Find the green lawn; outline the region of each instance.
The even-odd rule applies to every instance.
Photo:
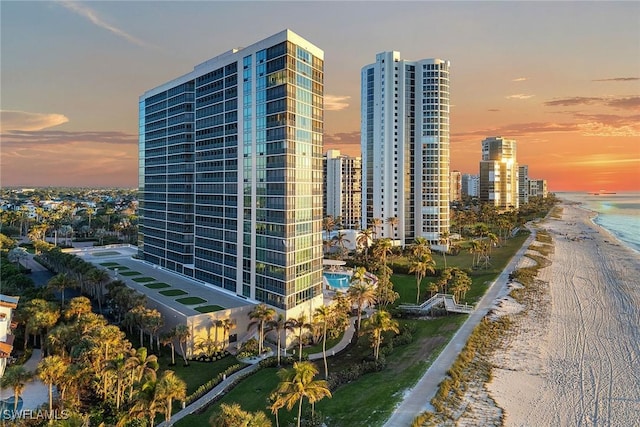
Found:
[[[143,283],[149,282],[153,282],[157,279],[155,279],[151,277],[142,277],[138,278],[133,278],[132,280],[136,282]]]
[[[410,323],[416,328],[413,342],[405,346],[396,347],[387,357],[388,365],[384,371],[368,374],[349,384],[344,385],[335,390],[332,399],[324,399],[316,404],[315,408],[326,416],[325,424],[335,427],[381,426],[402,398],[402,392],[414,385],[467,317],[466,315],[451,315],[431,320],[399,319],[400,323]],[[263,410],[275,424],[275,419],[266,408],[268,395],[276,388],[278,381],[275,368],[267,368],[260,371],[246,379],[203,413],[186,417],[176,426],[206,425],[211,414],[218,409],[221,403],[238,402],[245,411]],[[491,255],[491,266],[487,269],[471,270],[472,288],[467,294],[466,302],[474,303],[485,293],[488,283],[494,280],[527,237],[527,233],[522,233],[515,238],[511,239],[502,247],[494,249]],[[362,336],[354,347],[336,357],[329,358],[329,371],[333,372],[345,369],[362,360],[372,352],[367,336]],[[392,275],[395,290],[401,295],[397,303],[406,302],[415,303],[416,285],[414,275]],[[447,256],[447,266],[459,266],[466,269],[471,267],[471,255],[464,252],[456,256]],[[285,426],[294,421],[295,411],[280,410],[280,425]],[[422,282],[421,300],[427,299],[426,285],[436,277],[427,277]],[[433,254],[439,269],[444,267],[444,259],[439,255]],[[321,374],[323,370],[322,359],[316,362]],[[303,411],[310,407],[305,403]],[[309,347],[305,352],[314,349]]]
[[[130,276],[141,275],[141,273],[136,271],[125,271],[117,273],[123,276]]]
[[[187,297],[183,298],[176,299],[177,303],[178,302],[185,305],[194,305],[203,303],[207,302],[206,300],[199,297]]]
[[[130,270],[130,268],[128,267],[116,264],[116,265],[108,267],[108,269],[113,270],[118,269],[119,271],[122,270]]]
[[[161,283],[157,282],[159,283],[150,283],[143,285],[146,287],[152,289],[159,289],[166,288],[170,287],[170,285],[165,283]]]
[[[116,262],[107,262],[103,263],[100,263],[101,266],[109,267],[110,266],[116,266],[120,265]]]
[[[185,295],[188,293],[184,291],[179,289],[170,289],[168,290],[160,291],[159,293],[166,296],[176,296]]]
[[[94,252],[90,255],[99,257],[106,256],[120,255],[120,253],[116,251],[103,251],[99,252]]]
[[[205,305],[207,306],[203,306],[194,308],[194,310],[195,310],[201,313],[206,313],[224,310],[225,308],[218,305]]]
[[[327,425],[349,427],[382,425],[401,397],[401,391],[412,386],[421,376],[465,318],[462,314],[430,321],[404,320],[417,326],[413,342],[409,345],[397,347],[392,354],[387,357],[389,367],[384,371],[365,375],[355,382],[338,388],[333,394],[333,399],[325,399],[316,404],[316,409],[328,416]],[[203,413],[189,416],[176,424],[176,426],[207,425],[208,420],[221,403],[238,402],[244,410],[253,411],[263,410],[275,424],[275,419],[266,408],[268,395],[278,386],[277,368],[265,368],[247,378]],[[362,337],[352,349],[340,356],[328,359],[330,372],[343,369],[361,360],[372,352],[367,337]],[[290,413],[284,409],[280,411],[280,425],[285,426],[294,421],[297,406]],[[316,364],[321,374],[317,378],[321,378],[324,363],[320,359]],[[303,411],[309,408],[308,403],[304,404]]]

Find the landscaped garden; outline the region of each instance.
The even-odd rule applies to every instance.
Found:
[[[170,287],[170,285],[165,283],[158,282],[156,283],[148,283],[144,285],[146,287],[150,289],[161,289]]]
[[[222,307],[218,305],[208,305],[204,306],[196,307],[193,309],[201,313],[206,313],[224,310],[224,307]]]
[[[205,299],[198,297],[183,297],[185,298],[180,298],[176,299],[176,301],[182,304],[187,305],[194,305],[201,304],[207,302]]]
[[[167,296],[176,296],[185,295],[188,293],[184,291],[179,289],[167,289],[169,290],[165,290],[158,292],[161,294]]]

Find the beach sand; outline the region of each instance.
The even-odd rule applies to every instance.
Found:
[[[640,426],[640,254],[622,245],[609,233],[591,221],[592,213],[572,204],[559,205],[563,210],[561,219],[550,217],[538,225],[548,231],[553,240],[554,252],[548,256],[552,263],[538,273],[539,294],[525,303],[526,309],[517,317],[516,327],[506,337],[492,357],[492,381],[485,386],[488,394],[502,410],[505,426]],[[512,314],[518,309],[508,300],[504,300],[504,314]]]

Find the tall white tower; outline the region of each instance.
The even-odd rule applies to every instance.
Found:
[[[416,237],[425,237],[435,249],[440,249],[439,240],[442,233],[449,231],[449,171],[450,159],[449,136],[449,61],[438,59],[426,59],[415,61],[402,60],[398,51],[378,53],[375,62],[362,68],[361,78],[361,138],[363,162],[363,199],[362,226],[367,228],[376,217],[385,222],[378,237],[388,237],[404,245],[412,243]],[[398,225],[394,227],[386,223],[389,217],[397,217]]]

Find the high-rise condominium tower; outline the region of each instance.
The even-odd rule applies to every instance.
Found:
[[[361,185],[362,181],[361,158],[341,155],[340,150],[328,150],[323,159],[324,181],[324,216],[330,215],[337,219],[339,218],[342,228],[355,229],[359,227],[361,223]]]
[[[323,124],[323,51],[291,31],[286,30],[243,49],[234,49],[196,66],[193,71],[144,93],[139,100],[140,134],[140,169],[141,255],[147,261],[245,297],[264,302],[287,311],[287,316],[305,308],[305,303],[321,297],[322,269],[322,146]]]
[[[376,62],[363,67],[361,77],[361,138],[363,161],[363,202],[362,227],[369,227],[375,217],[385,222],[378,236],[391,238],[402,244],[411,244],[416,237],[424,237],[437,249],[441,234],[449,231],[449,163],[449,62],[439,59],[426,59],[415,61],[401,60],[399,52],[384,52],[376,55]],[[398,219],[396,227],[386,221],[394,216]]]
[[[505,210],[519,207],[518,174],[518,165],[516,161],[516,141],[500,137],[489,137],[482,141],[482,160],[480,163],[480,202],[489,203],[497,207],[498,209]]]
[[[528,165],[521,165],[518,169],[518,183],[519,201],[519,205],[527,204],[529,200],[529,184]]]

